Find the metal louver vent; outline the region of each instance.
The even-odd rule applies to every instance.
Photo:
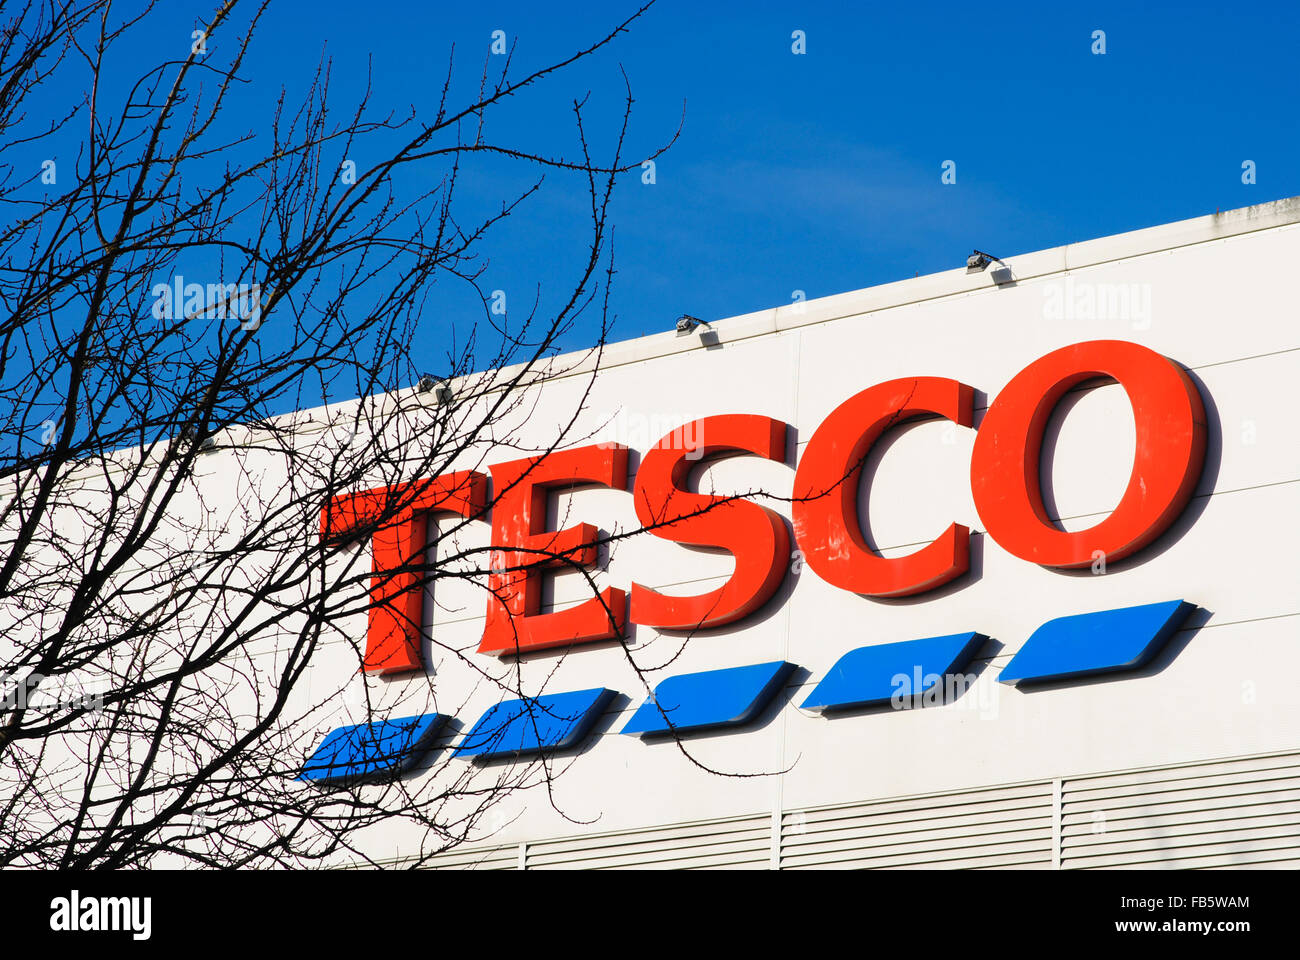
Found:
[[[648,869],[765,869],[770,865],[771,817],[761,815],[748,817],[644,829],[597,836],[530,843],[527,849],[527,869],[598,869],[625,868]]]
[[[753,815],[500,846],[453,850],[427,865],[440,868],[501,869],[766,869],[777,864],[781,869],[1002,868],[1166,868],[1300,867],[1300,752],[1190,763],[1116,773],[999,786]]]
[[[1140,867],[1205,868],[1300,866],[1300,753],[1277,756],[1246,758],[1113,775],[1071,779],[1063,785],[1062,832],[1062,866],[1068,868]]]
[[[781,868],[939,868],[1050,867],[1052,863],[1052,783],[1046,782],[1007,787],[822,808],[784,814],[782,827]]]

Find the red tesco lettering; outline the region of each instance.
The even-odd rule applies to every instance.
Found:
[[[1208,425],[1198,387],[1177,363],[1143,346],[1123,341],[1088,341],[1053,351],[1019,372],[992,402],[976,432],[970,471],[975,508],[990,537],[1016,557],[1051,568],[1086,567],[1100,551],[1108,560],[1122,560],[1155,540],[1185,508],[1202,474]],[[492,465],[492,540],[487,615],[479,653],[507,655],[622,638],[628,622],[669,630],[701,630],[741,620],[766,604],[783,582],[791,552],[791,536],[781,515],[746,498],[705,495],[688,490],[689,471],[703,457],[746,455],[786,463],[787,424],[767,416],[735,414],[704,418],[670,434],[644,454],[631,492],[638,521],[651,534],[682,545],[725,549],[735,557],[735,571],[720,588],[691,597],[668,596],[635,582],[629,592],[610,586],[577,606],[547,614],[541,611],[542,578],[549,567],[595,567],[600,535],[590,522],[547,531],[545,506],[552,490],[585,482],[626,490],[629,449],[620,445],[593,445]],[[973,388],[948,378],[914,377],[879,383],[845,400],[817,427],[796,466],[792,504],[794,541],[815,573],[832,585],[873,598],[924,594],[968,572],[970,529],[954,522],[930,543],[905,557],[884,558],[870,548],[856,510],[861,469],[873,447],[890,428],[920,417],[940,416],[961,427],[973,427]],[[427,516],[440,510],[477,519],[487,514],[487,477],[473,470],[335,497],[322,512],[322,534],[349,537],[370,529],[373,569],[364,671],[384,674],[423,669],[420,653]],[[1136,418],[1136,449],[1131,478],[1118,506],[1093,528],[1068,533],[1054,525],[1044,509],[1038,468],[1043,431],[1065,391],[1095,376],[1112,378],[1126,390]],[[682,449],[684,436],[702,437],[697,447]]]

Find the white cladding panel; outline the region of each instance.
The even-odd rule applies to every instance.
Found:
[[[1211,425],[1205,471],[1185,514],[1154,545],[1103,573],[1049,571],[1010,555],[984,533],[970,497],[969,462],[974,431],[934,419],[897,428],[872,455],[861,500],[869,538],[888,557],[912,552],[955,521],[973,529],[972,574],[929,594],[896,601],[871,600],[831,587],[809,569],[792,570],[772,603],[739,624],[686,637],[632,625],[626,650],[614,642],[527,657],[517,668],[531,692],[610,687],[622,694],[553,786],[554,811],[543,790],[524,791],[483,828],[480,848],[450,855],[445,865],[547,866],[1054,865],[1150,865],[1167,849],[1180,866],[1272,861],[1295,855],[1300,774],[1296,759],[1228,760],[1208,772],[1165,777],[1149,770],[1176,764],[1285,753],[1300,747],[1300,430],[1294,396],[1300,377],[1300,232],[1294,211],[1267,228],[1219,238],[1211,217],[1013,259],[1014,285],[948,275],[898,284],[773,311],[717,324],[717,343],[658,336],[624,346],[591,383],[577,374],[541,389],[522,429],[544,447],[559,424],[578,414],[570,446],[615,439],[643,452],[667,431],[695,418],[728,413],[768,414],[793,427],[785,465],[742,456],[710,464],[698,477],[702,492],[764,491],[786,517],[796,459],[826,414],[850,396],[880,381],[920,375],[955,378],[976,388],[976,424],[1010,377],[1051,350],[1088,339],[1123,339],[1143,344],[1186,366],[1202,392]],[[1135,673],[1028,691],[998,684],[995,675],[1039,624],[1058,616],[1182,598],[1200,608],[1155,663]],[[991,637],[976,659],[974,686],[952,705],[914,710],[877,709],[828,719],[797,706],[831,665],[850,648],[971,630]],[[1066,530],[1091,527],[1116,505],[1133,460],[1133,416],[1124,390],[1113,384],[1071,393],[1048,428],[1043,467],[1045,500]],[[667,676],[785,658],[801,667],[772,708],[746,730],[687,737],[682,744],[643,741],[617,733],[648,692],[628,662],[631,654],[651,685]],[[426,610],[436,701],[426,704],[422,684],[370,679],[371,695],[394,708],[409,702],[454,714],[466,730],[501,694],[459,660],[468,656],[491,675],[506,676],[517,665],[477,656],[485,599],[481,584],[440,584]],[[614,544],[596,582],[626,588],[634,581],[682,595],[712,589],[733,567],[727,553],[693,550],[644,534]],[[553,499],[559,527],[587,520],[609,533],[636,527],[630,492],[587,487]],[[590,595],[581,576],[554,576],[548,603],[561,607]],[[413,838],[389,829],[370,837],[377,858],[399,858]],[[1266,780],[1268,796],[1216,817],[1232,797]],[[485,524],[459,544],[487,544]],[[356,669],[342,649],[330,671]],[[1097,809],[1113,832],[1092,832]],[[522,455],[505,449],[488,464]]]

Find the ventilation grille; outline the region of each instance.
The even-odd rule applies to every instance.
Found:
[[[1012,787],[822,808],[784,814],[782,826],[781,868],[940,868],[1051,867],[1052,857],[1052,783],[1045,782]]]
[[[527,869],[766,869],[770,864],[771,816],[752,816],[740,818],[654,828],[588,837],[530,843],[527,847]]]
[[[1123,774],[1066,780],[1063,786],[1062,827],[1062,868],[1138,867],[1205,868],[1300,866],[1300,754],[1242,759]]]
[[[519,844],[510,845],[487,848],[455,848],[428,861],[427,867],[439,869],[492,870],[508,870],[519,869]]]
[[[1179,765],[1059,781],[1059,807],[1052,781],[814,808],[780,814],[778,837],[773,816],[764,814],[488,848],[456,850],[435,858],[429,865],[442,868],[526,869],[765,869],[772,865],[774,846],[779,843],[779,864],[782,869],[1011,868],[1166,868],[1300,867],[1300,753]]]

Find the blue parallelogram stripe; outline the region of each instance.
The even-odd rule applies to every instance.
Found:
[[[602,687],[585,690],[505,701],[487,710],[457,747],[453,756],[483,759],[534,753],[559,751],[573,747],[581,741],[614,695],[614,691]]]
[[[899,677],[907,678],[903,687],[909,696],[922,694],[946,675],[962,670],[988,637],[977,632],[958,634],[856,648],[840,658],[801,706],[805,709],[830,710],[874,705],[888,701],[900,691]]]
[[[796,667],[792,663],[778,661],[674,676],[659,682],[651,696],[638,709],[620,733],[649,735],[742,725],[754,719],[779,691]]]
[[[443,714],[432,713],[341,727],[330,732],[304,764],[298,780],[321,782],[342,781],[407,770],[417,763],[448,718]]]
[[[1164,602],[1095,612],[1058,618],[1044,623],[1032,634],[997,678],[1004,683],[1062,679],[1134,669],[1150,661],[1197,606],[1182,599]]]

